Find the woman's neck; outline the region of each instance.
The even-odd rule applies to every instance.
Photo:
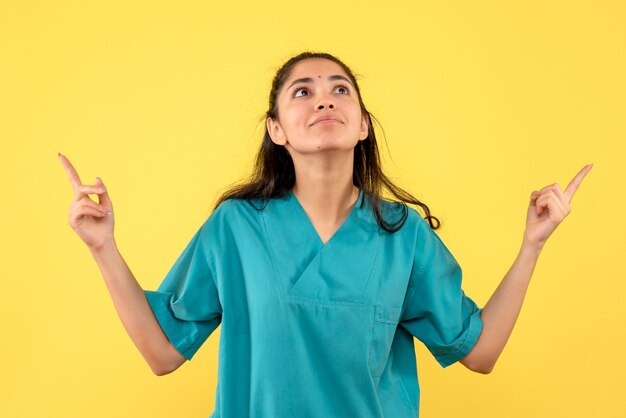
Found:
[[[308,158],[304,161],[294,161],[296,179],[293,192],[301,205],[313,223],[326,227],[330,227],[334,225],[339,225],[347,218],[359,195],[359,189],[353,185],[353,153],[347,156],[332,158]]]

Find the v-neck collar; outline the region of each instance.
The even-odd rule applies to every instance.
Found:
[[[281,197],[272,198],[261,212],[274,268],[286,295],[315,302],[330,303],[362,303],[369,284],[369,279],[380,248],[381,234],[364,191],[360,189],[358,198],[347,218],[324,245],[303,208],[291,192]]]
[[[356,201],[347,217],[328,240],[326,243],[323,242],[319,234],[308,215],[299,201],[292,190],[288,192],[288,200],[290,200],[292,205],[296,211],[300,212],[300,217],[307,220],[312,233],[317,239],[319,245],[323,247],[328,245],[344,226],[345,225],[350,222],[352,217],[356,216],[356,212],[360,205],[363,197],[363,190],[359,188],[359,194]]]

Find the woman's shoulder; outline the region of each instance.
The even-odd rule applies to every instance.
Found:
[[[257,199],[251,199],[229,198],[220,203],[218,207],[211,213],[210,218],[219,218],[223,220],[244,216],[245,217],[252,216],[264,207],[265,203]]]
[[[402,230],[415,232],[419,229],[430,226],[418,210],[404,202],[384,199],[380,199],[381,214],[385,220],[391,224],[404,221],[402,228]]]

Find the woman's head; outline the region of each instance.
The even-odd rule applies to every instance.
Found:
[[[430,214],[428,207],[410,194],[394,184],[382,171],[375,132],[371,121],[376,118],[365,108],[356,78],[348,66],[332,55],[320,52],[303,52],[287,60],[277,71],[271,85],[267,110],[261,119],[265,124],[265,131],[252,174],[248,180],[227,190],[217,201],[215,209],[225,200],[231,198],[264,200],[282,196],[291,191],[295,183],[295,170],[293,160],[286,146],[297,152],[309,152],[318,150],[343,148],[353,150],[353,184],[367,193],[378,224],[387,231],[394,232],[400,229],[406,220],[407,212],[406,203],[418,204],[426,213],[425,218],[433,229],[439,228],[439,220]],[[388,223],[381,214],[382,188],[389,190],[399,201],[399,206],[404,212],[397,222]],[[301,93],[310,88],[316,89],[318,102],[313,106],[302,107]],[[324,123],[317,127],[310,125],[321,115],[332,115],[337,116],[337,123]],[[304,131],[309,139],[312,135],[316,139],[310,143],[303,141]],[[317,70],[316,75],[323,77],[315,79],[311,72],[312,68]],[[308,80],[301,80],[292,86],[293,82],[300,79],[303,73]],[[350,95],[340,88],[351,88]],[[335,76],[346,77],[346,81]],[[318,112],[316,116],[311,109]]]
[[[373,132],[370,116],[363,102],[358,84],[356,78],[350,68],[339,59],[327,53],[317,52],[303,52],[291,58],[278,69],[272,82],[269,97],[269,106],[264,117],[276,120],[280,119],[278,100],[285,87],[290,87],[285,85],[290,78],[293,79],[293,71],[296,66],[306,60],[326,60],[331,62],[340,68],[340,72],[347,77],[349,82],[354,89],[355,95],[363,115],[367,117],[368,127]]]
[[[270,106],[267,112],[266,130],[274,143],[287,149],[295,163],[299,163],[300,154],[306,154],[314,152],[341,150],[351,154],[358,141],[366,140],[369,134],[369,115],[362,102],[355,79],[351,72],[335,61],[325,58],[309,57],[300,60],[291,65],[289,71],[279,72],[273,83],[276,87],[270,93]]]
[[[295,170],[293,164],[293,160],[284,146],[274,142],[270,134],[271,124],[268,120],[272,120],[280,123],[281,119],[280,108],[281,97],[284,97],[288,88],[287,82],[293,81],[294,70],[301,62],[315,60],[326,60],[337,66],[348,79],[354,89],[352,97],[356,98],[362,117],[366,120],[367,128],[367,136],[354,145],[354,156],[353,181],[355,186],[362,188],[368,193],[377,187],[368,183],[369,174],[377,171],[380,165],[375,134],[372,124],[372,116],[364,105],[356,78],[348,66],[331,54],[319,52],[303,52],[287,60],[277,71],[273,79],[269,95],[268,108],[263,118],[266,123],[261,149],[258,155],[257,163],[261,165],[266,178],[275,178],[274,190],[279,196],[291,190],[295,182]]]

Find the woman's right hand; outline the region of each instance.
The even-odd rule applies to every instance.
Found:
[[[97,250],[103,247],[106,242],[113,240],[114,222],[113,209],[112,204],[106,189],[101,179],[97,177],[94,185],[83,185],[76,170],[66,157],[59,153],[59,157],[60,161],[67,173],[72,187],[74,191],[74,198],[71,203],[69,214],[69,224],[91,250]],[[98,204],[89,198],[88,194],[98,194]]]

